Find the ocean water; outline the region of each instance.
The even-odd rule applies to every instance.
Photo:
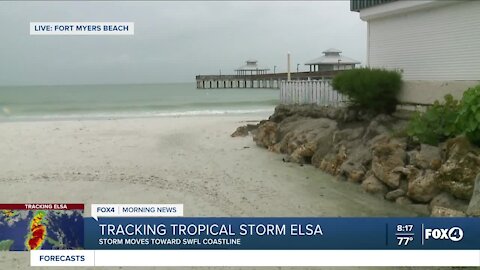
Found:
[[[0,86],[0,121],[12,121],[26,119],[66,119],[89,118],[118,118],[197,115],[214,115],[260,113],[271,112],[278,101],[278,90],[274,89],[196,89],[195,83],[178,83],[174,84],[122,85],[89,85],[67,86]]]

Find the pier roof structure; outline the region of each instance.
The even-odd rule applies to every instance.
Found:
[[[257,63],[259,61],[251,59],[249,60],[247,60],[245,65],[242,66],[235,70],[236,75],[258,75],[265,74],[267,73],[269,69],[267,68],[263,68],[259,67]]]
[[[360,61],[341,55],[342,51],[334,48],[329,49],[322,52],[324,55],[315,59],[309,61],[304,64],[310,66],[310,71],[338,70],[350,69],[355,68],[355,65],[360,64]]]

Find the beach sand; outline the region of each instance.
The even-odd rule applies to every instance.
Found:
[[[239,126],[248,121],[261,121],[265,116],[242,115],[238,116],[213,116],[143,118],[139,119],[7,122],[0,123],[0,198],[2,203],[47,202],[94,203],[184,203],[184,216],[334,216],[410,216],[415,214],[396,205],[364,193],[358,185],[338,181],[311,166],[303,166],[282,162],[282,156],[257,147],[251,137],[233,138],[229,135]],[[0,253],[0,269],[23,269],[29,266],[28,252],[18,253]],[[86,215],[90,213],[87,206]]]

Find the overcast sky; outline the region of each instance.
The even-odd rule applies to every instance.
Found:
[[[366,24],[360,20],[357,13],[349,11],[349,1],[284,1],[280,2],[266,1],[213,1],[209,2],[195,1],[163,1],[129,2],[125,1],[87,2],[43,2],[1,1],[0,6],[0,85],[128,83],[193,82],[195,74],[226,74],[231,73],[247,59],[257,59],[260,65],[272,69],[275,64],[278,72],[286,71],[286,52],[291,51],[294,70],[299,62],[302,70],[307,68],[302,63],[322,55],[322,51],[331,47],[341,49],[345,55],[365,63],[366,41]],[[81,21],[135,21],[135,36],[29,36],[29,24],[31,22],[60,21],[76,22]]]

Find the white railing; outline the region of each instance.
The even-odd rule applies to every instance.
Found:
[[[336,107],[345,106],[348,101],[348,98],[334,90],[331,84],[331,80],[313,80],[309,81],[303,80],[298,80],[294,81],[282,81],[280,85],[280,100],[281,104],[316,104],[320,106],[329,106]]]

